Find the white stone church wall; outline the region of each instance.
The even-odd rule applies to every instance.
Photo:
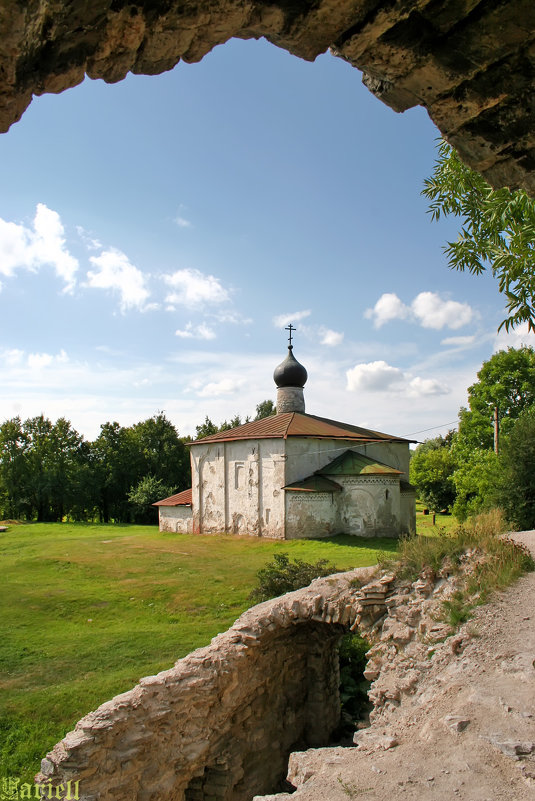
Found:
[[[162,505],[159,509],[159,531],[179,533],[191,533],[193,529],[193,521],[192,508],[189,506],[178,506],[172,507]]]
[[[286,482],[290,484],[303,479],[309,476],[339,456],[346,450],[351,447],[351,443],[347,443],[332,439],[291,437],[286,440],[287,465],[286,470]]]
[[[409,463],[410,457],[408,444],[401,442],[380,442],[363,445],[352,449],[370,458],[381,462],[402,472],[403,474],[400,478],[408,482],[409,480]]]
[[[400,495],[400,507],[401,529],[401,534],[411,534],[416,532],[416,493],[404,491]]]
[[[198,533],[229,533],[284,538],[284,493],[281,489],[285,482],[284,440],[279,439],[235,441],[192,446],[192,484],[194,515],[193,530]]]
[[[319,538],[333,536],[340,532],[338,504],[338,497],[340,493],[317,492],[302,492],[286,491],[286,539],[307,538]]]
[[[337,495],[340,511],[340,527],[342,532],[352,535],[365,537],[382,536],[399,536],[401,532],[401,514],[399,480],[395,478],[372,476],[346,477],[337,477],[337,482],[342,485],[343,491]]]
[[[351,450],[381,462],[403,472],[401,479],[409,481],[409,445],[402,442],[386,442],[357,445],[353,442],[334,439],[296,438],[288,438],[286,450],[288,457],[287,471],[286,475],[288,484],[302,479],[324,467],[347,450]]]

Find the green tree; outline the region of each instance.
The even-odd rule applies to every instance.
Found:
[[[275,405],[273,401],[268,399],[263,401],[256,406],[256,414],[254,420],[257,421],[262,419],[276,414],[276,409]]]
[[[503,507],[509,521],[522,530],[535,528],[535,405],[525,409],[512,426],[508,435],[504,441],[500,456],[503,473],[498,486],[498,500]]]
[[[434,511],[451,508],[455,500],[455,488],[452,477],[457,464],[451,449],[453,431],[445,437],[440,436],[426,441],[417,447],[410,460],[410,481],[417,489],[419,498],[430,508]]]
[[[26,420],[22,425],[25,442],[24,460],[25,466],[18,490],[24,501],[27,517],[36,517],[38,521],[61,521],[69,512],[74,497],[76,477],[80,462],[82,437],[72,427],[69,421],[61,417],[53,424],[49,419],[40,415]]]
[[[23,430],[21,420],[18,416],[4,422],[0,427],[0,508],[2,518],[19,518],[25,516],[28,511],[28,500],[25,495],[28,483],[26,451],[28,446],[28,439]]]
[[[455,490],[455,501],[453,507],[453,513],[461,522],[469,517],[492,508],[498,504],[496,489],[501,479],[501,465],[496,455],[491,449],[471,448],[459,439],[453,449],[458,465],[452,476],[452,480]]]
[[[153,506],[155,502],[172,494],[173,490],[170,486],[165,484],[163,480],[150,475],[147,475],[142,478],[135,487],[132,487],[128,495],[128,500],[134,509],[134,518],[136,523],[149,524],[157,523],[158,517],[158,513],[157,508]]]
[[[535,403],[535,351],[530,346],[517,349],[509,347],[506,351],[500,351],[484,362],[478,374],[478,381],[468,388],[469,409],[464,408],[460,409],[460,421],[459,434],[462,441],[472,448],[489,449],[493,447],[494,424],[494,407],[498,408],[500,432],[506,436],[514,421],[523,410]]]
[[[218,433],[219,429],[211,420],[207,415],[204,422],[200,425],[196,426],[196,439],[199,439],[210,436],[216,433]]]
[[[94,479],[98,488],[97,495],[97,505],[101,521],[107,523],[113,520],[117,522],[130,522],[132,515],[132,508],[128,500],[128,494],[132,486],[137,484],[143,473],[143,462],[131,428],[122,427],[116,422],[107,422],[102,424],[100,434],[93,444],[94,453],[93,470]]]
[[[507,329],[526,321],[530,330],[535,330],[535,200],[521,190],[513,191],[506,188],[493,190],[478,173],[464,165],[457,154],[445,141],[439,144],[439,157],[432,176],[424,182],[423,195],[429,199],[432,218],[436,220],[442,215],[452,215],[461,219],[461,229],[457,241],[448,243],[445,249],[450,268],[466,271],[477,275],[489,268],[498,282],[499,290],[506,297],[508,317],[500,324]]]
[[[176,428],[167,418],[162,411],[132,427],[134,446],[139,452],[139,458],[141,473],[140,477],[151,476],[164,482],[165,486],[174,488],[178,491],[191,485],[191,475],[189,453],[184,441],[179,436]]]

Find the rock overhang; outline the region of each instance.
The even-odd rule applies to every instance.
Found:
[[[132,2],[45,0],[23,4],[15,0],[0,0],[0,130],[5,131],[20,117],[35,95],[60,92],[81,82],[85,75],[114,83],[130,73],[155,75],[173,68],[179,61],[198,62],[214,47],[233,38],[263,38],[297,56],[310,61],[328,49],[362,71],[365,85],[396,112],[421,104],[467,164],[478,171],[495,187],[522,188],[535,195],[535,101],[532,89],[535,72],[535,6],[531,0],[469,0],[465,2],[437,2],[433,0],[409,0],[403,3],[374,0],[356,4],[351,0],[279,0],[268,5],[261,0],[212,0],[209,5],[199,0],[136,0]]]

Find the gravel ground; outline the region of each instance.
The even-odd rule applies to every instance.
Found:
[[[523,577],[505,592],[495,596],[491,604],[478,608],[472,620],[459,630],[464,636],[462,647],[455,654],[450,640],[440,645],[432,657],[432,666],[413,696],[406,698],[387,720],[380,719],[372,728],[377,732],[377,744],[357,749],[331,748],[310,750],[296,760],[290,759],[290,774],[300,786],[294,795],[276,797],[302,801],[348,800],[392,801],[535,801],[535,572]],[[535,530],[512,535],[529,547],[535,556]]]

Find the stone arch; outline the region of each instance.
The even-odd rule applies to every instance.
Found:
[[[233,38],[264,38],[300,57],[311,61],[328,49],[363,72],[363,81],[371,92],[397,112],[422,104],[443,134],[456,147],[465,162],[482,173],[493,186],[522,187],[535,195],[535,110],[532,100],[532,86],[535,73],[535,6],[525,0],[490,0],[466,3],[439,3],[423,0],[394,3],[383,0],[358,5],[351,0],[326,0],[265,3],[261,0],[213,0],[208,11],[201,0],[184,3],[173,0],[100,0],[90,3],[43,0],[39,3],[0,0],[3,22],[0,55],[0,130],[4,131],[21,116],[35,94],[56,93],[80,83],[86,75],[116,83],[129,73],[154,75],[169,70],[180,61],[197,62],[214,47]]]
[[[340,717],[338,654],[337,647],[340,637],[361,619],[358,585],[365,584],[374,573],[374,568],[364,568],[314,581],[309,587],[259,605],[245,612],[228,631],[215,637],[211,644],[178,661],[172,669],[142,679],[134,689],[118,696],[83,718],[43,761],[40,779],[55,786],[73,779],[80,782],[81,798],[156,801],[199,801],[212,796],[221,801],[245,801],[254,795],[271,792],[286,774],[287,760],[292,749],[326,744]]]

